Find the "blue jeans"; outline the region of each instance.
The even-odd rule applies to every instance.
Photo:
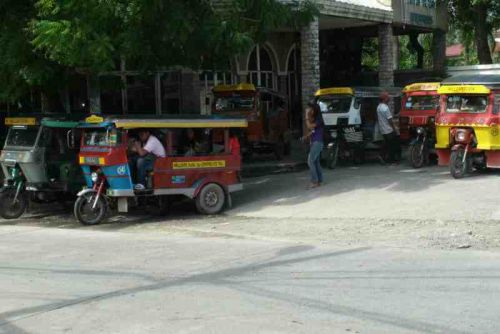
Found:
[[[323,178],[322,169],[320,163],[321,153],[323,149],[323,142],[315,141],[311,144],[308,159],[308,165],[310,169],[311,179],[311,183],[323,183]]]
[[[155,159],[149,155],[145,155],[147,156],[139,157],[141,156],[136,156],[130,159],[130,169],[132,172],[137,169],[137,183],[139,183],[145,186],[146,186],[146,176],[147,172],[153,170],[154,166],[154,161]]]

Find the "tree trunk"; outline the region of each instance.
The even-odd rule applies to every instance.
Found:
[[[492,58],[488,40],[489,31],[487,21],[487,11],[488,7],[487,4],[481,3],[474,6],[473,8],[475,15],[475,21],[474,38],[477,50],[477,53],[480,64],[492,64]]]
[[[419,69],[423,69],[424,55],[425,50],[424,49],[420,43],[418,39],[419,34],[417,33],[411,33],[409,34],[411,49],[417,53],[417,68]]]

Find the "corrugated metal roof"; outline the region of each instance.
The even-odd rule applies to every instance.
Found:
[[[485,85],[489,87],[500,87],[500,73],[494,74],[479,74],[458,74],[444,80],[441,84],[480,84]]]

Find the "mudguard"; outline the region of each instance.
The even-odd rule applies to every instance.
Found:
[[[77,193],[77,197],[80,197],[89,193],[95,193],[98,191],[94,189],[85,189]]]
[[[223,190],[226,195],[229,193],[227,187],[222,184],[217,178],[213,178],[207,177],[209,178],[204,178],[200,180],[195,183],[196,190],[194,191],[193,198],[196,198],[204,186],[209,183],[213,183],[217,184],[222,187]]]

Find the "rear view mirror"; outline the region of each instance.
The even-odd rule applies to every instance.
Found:
[[[76,146],[75,141],[74,131],[73,130],[69,130],[67,133],[67,147],[70,149],[75,149]]]

